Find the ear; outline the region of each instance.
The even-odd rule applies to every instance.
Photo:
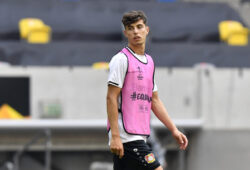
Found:
[[[125,28],[123,31],[124,36],[127,38],[128,38],[127,33]]]
[[[148,35],[150,30],[149,26],[146,26],[147,34]]]

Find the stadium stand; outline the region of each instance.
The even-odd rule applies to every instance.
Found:
[[[109,62],[112,56],[121,48],[126,45],[125,43],[111,42],[71,42],[54,42],[47,45],[33,45],[25,43],[15,42],[5,42],[7,43],[0,42],[0,51],[4,54],[0,56],[0,60],[12,64],[10,65],[31,66],[91,66],[93,63],[102,61]],[[231,47],[225,44],[219,43],[199,43],[195,44],[189,43],[161,43],[151,43],[147,52],[153,56],[155,61],[156,66],[165,67],[192,67],[198,63],[205,62],[212,63],[218,67],[249,67],[250,63],[248,62],[250,49],[248,46],[244,47]]]
[[[53,65],[57,66],[62,65],[66,66],[79,65],[91,65],[96,62],[104,61],[107,62],[116,51],[125,45],[121,30],[120,18],[124,11],[135,9],[140,9],[146,11],[149,19],[149,24],[151,31],[148,42],[152,48],[148,51],[151,55],[156,57],[156,66],[183,67],[192,67],[195,63],[204,62],[210,62],[219,67],[250,67],[247,61],[248,47],[232,48],[220,43],[218,25],[222,20],[234,20],[246,25],[237,12],[228,5],[224,3],[187,3],[183,2],[169,3],[150,1],[146,1],[141,4],[141,1],[131,1],[125,2],[108,0],[108,3],[99,0],[91,1],[68,1],[52,0],[41,2],[25,0],[21,3],[15,0],[11,3],[8,1],[2,1],[0,7],[2,12],[0,19],[3,24],[0,27],[0,41],[5,42],[0,44],[0,50],[2,54],[0,57],[0,61],[7,62],[13,65]],[[18,24],[19,20],[28,17],[36,17],[41,19],[53,28],[52,41],[49,45],[29,45],[24,42],[19,42],[19,35]],[[238,61],[234,60],[239,50],[242,60]],[[15,15],[11,15],[11,11],[15,11]],[[213,53],[212,60],[209,53]],[[102,50],[95,50],[96,48]]]
[[[140,9],[146,11],[149,19],[149,25],[152,31],[152,41],[188,41],[192,42],[199,41],[218,41],[218,36],[217,23],[223,20],[237,20],[244,23],[236,11],[235,11],[227,5],[222,3],[156,3],[152,1],[145,1],[142,6],[140,1],[131,2],[111,1],[106,2],[98,0],[93,1],[81,1],[71,2],[54,0],[45,2],[41,4],[30,0],[23,0],[25,1],[14,3],[8,3],[8,1],[1,2],[1,10],[3,13],[0,19],[3,23],[4,27],[0,28],[0,32],[9,34],[13,33],[17,34],[18,32],[16,25],[21,18],[32,17],[36,17],[41,19],[53,28],[54,33],[53,40],[87,40],[92,39],[103,40],[121,40],[122,37],[121,32],[120,16],[126,11],[134,9]],[[15,14],[9,19],[9,13],[10,9],[15,10]],[[19,10],[24,8],[27,10]]]

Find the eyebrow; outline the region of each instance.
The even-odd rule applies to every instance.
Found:
[[[140,25],[144,25],[141,23],[138,24],[133,26],[132,24],[127,26],[128,27],[135,27]]]

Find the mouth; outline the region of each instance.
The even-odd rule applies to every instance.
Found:
[[[132,39],[136,40],[136,41],[141,39],[141,37],[140,36],[136,36]]]

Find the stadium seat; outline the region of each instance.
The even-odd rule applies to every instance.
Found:
[[[105,70],[109,69],[109,63],[107,62],[96,62],[92,64],[92,68],[95,69],[99,70],[100,69],[104,69]]]
[[[20,35],[21,39],[25,39],[30,43],[47,43],[50,41],[51,33],[51,28],[47,25],[44,24],[43,21],[37,18],[24,18],[20,20],[19,25]]]
[[[41,28],[35,29],[31,29],[33,30],[29,32],[27,40],[30,43],[48,43],[50,40],[51,28],[48,26],[45,25]]]
[[[219,24],[219,28],[220,40],[227,43],[227,44],[231,45],[235,45],[244,46],[248,44],[248,38],[249,30],[243,26],[240,22],[236,21],[226,20],[228,21],[221,21]]]

